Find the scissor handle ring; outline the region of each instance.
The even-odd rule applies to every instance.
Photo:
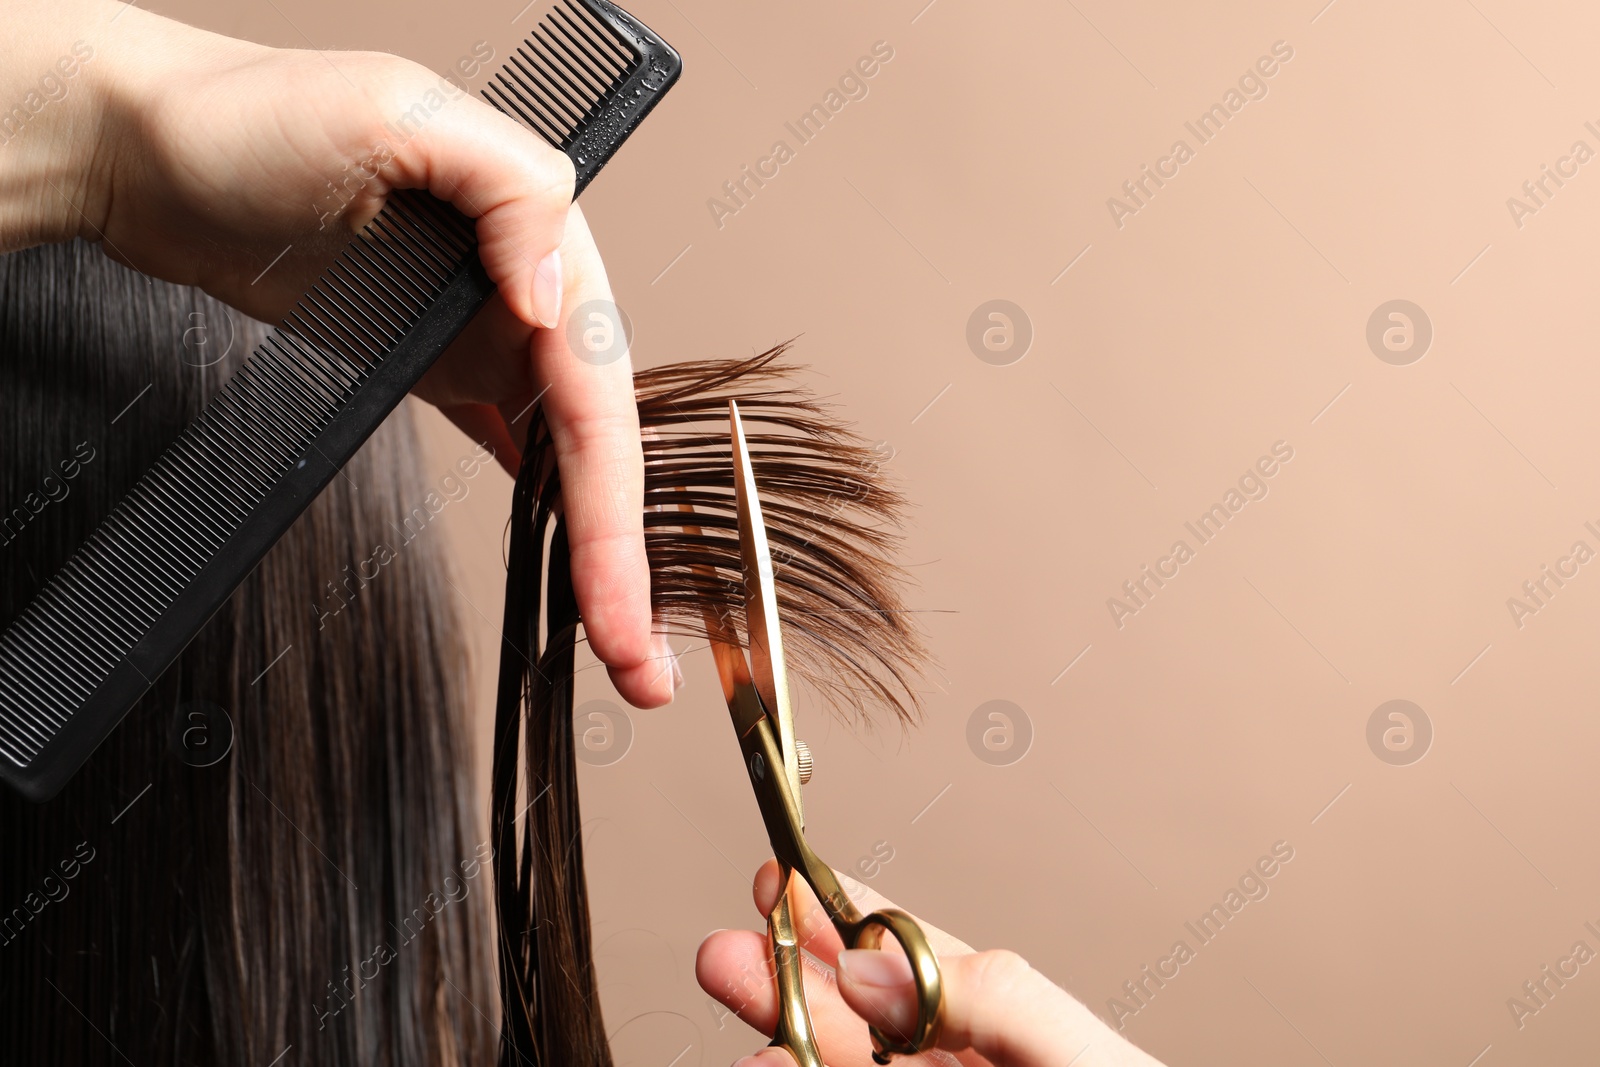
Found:
[[[910,914],[896,908],[889,908],[870,913],[856,923],[849,948],[879,949],[885,930],[895,938],[911,963],[918,1001],[917,1021],[912,1035],[889,1036],[871,1025],[868,1029],[874,1045],[873,1060],[879,1064],[888,1064],[890,1054],[915,1054],[931,1048],[937,1040],[943,1021],[942,977],[938,961],[921,928]]]

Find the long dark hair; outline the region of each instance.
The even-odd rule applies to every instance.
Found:
[[[433,502],[488,458],[464,446],[461,465],[431,478],[404,408],[380,429],[59,796],[40,807],[0,794],[0,1062],[126,1065],[481,1064],[493,1055],[489,843],[475,820],[466,746],[467,678],[446,587],[444,534],[426,528]],[[79,242],[0,256],[0,625],[11,620],[262,337],[263,329],[195,290],[150,281]]]
[[[479,837],[465,764],[463,658],[444,585],[445,547],[426,527],[436,499],[490,458],[476,450],[430,485],[404,408],[381,428],[60,795],[42,807],[0,796],[0,1062],[151,1065],[484,1064],[494,1055],[497,1006],[502,1064],[607,1065],[611,1061],[595,988],[573,743],[571,675],[579,625],[560,514],[560,483],[548,431],[536,417],[514,496],[489,835]],[[730,396],[743,408],[776,565],[779,601],[794,673],[845,712],[884,708],[910,722],[924,647],[900,601],[895,524],[905,504],[883,475],[885,458],[798,384],[781,348],[747,360],[682,363],[636,376],[646,456],[646,536],[655,612],[662,625],[705,636],[708,611],[742,632],[742,600],[726,414]],[[135,275],[80,242],[0,257],[0,598],[0,626],[9,621],[199,408],[264,331],[200,293]],[[487,899],[494,893],[501,1003],[493,1003]]]
[[[685,362],[641,372],[634,377],[645,450],[646,544],[657,627],[708,637],[708,612],[722,630],[744,635],[742,578],[732,471],[728,400],[739,401],[767,526],[787,650],[793,672],[842,713],[885,710],[910,723],[919,707],[914,682],[926,658],[920,631],[900,600],[904,573],[894,564],[905,501],[885,476],[886,451],[854,434],[829,407],[799,386],[800,373],[780,347],[747,360]],[[597,994],[583,858],[573,724],[573,666],[579,623],[561,514],[561,485],[548,428],[536,417],[514,494],[494,755],[492,819],[495,844],[503,1023],[502,1067],[607,1067],[611,1060]]]

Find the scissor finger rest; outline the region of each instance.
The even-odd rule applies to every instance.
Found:
[[[769,948],[772,954],[778,997],[778,1012],[771,1045],[784,1048],[793,1056],[798,1067],[824,1067],[804,993],[803,959],[791,912],[789,891],[793,884],[787,867],[781,869],[784,887],[773,910],[768,917]]]
[[[772,846],[788,885],[790,868],[797,872],[811,887],[847,947],[877,948],[886,932],[895,938],[911,961],[918,999],[918,1021],[912,1033],[891,1035],[872,1029],[875,1062],[887,1063],[889,1054],[910,1054],[929,1049],[937,1039],[942,1017],[942,986],[938,961],[920,927],[910,915],[898,909],[884,909],[864,916],[849,897],[832,869],[818,857],[805,840],[795,799],[789,791],[776,732],[751,684],[740,680],[733,683],[729,702],[739,734],[746,764]],[[774,913],[783,909],[787,893]]]

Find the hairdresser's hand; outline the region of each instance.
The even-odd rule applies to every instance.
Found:
[[[938,1048],[956,1053],[955,1060],[970,1067],[1160,1067],[1158,1062],[1119,1036],[1081,1004],[1008,950],[977,952],[950,935],[918,919],[940,961],[945,993],[945,1017]],[[801,881],[794,921],[803,946],[834,971],[807,962],[805,992],[823,1057],[831,1067],[865,1067],[871,1063],[868,1021],[886,1032],[909,1032],[916,1019],[915,992],[909,963],[892,938],[885,938],[885,950],[846,950],[812,892]],[[716,931],[705,939],[697,955],[696,972],[702,988],[755,1028],[770,1036],[777,1016],[776,990],[764,926],[761,931]],[[778,863],[771,859],[756,873],[754,903],[763,917],[772,910],[779,892]],[[893,905],[879,894],[846,878],[841,880],[864,913]],[[768,1049],[741,1061],[739,1067],[794,1067],[794,1060],[782,1049]],[[932,1062],[927,1056],[898,1062]]]
[[[500,294],[416,390],[515,471],[529,406],[541,391],[562,468],[576,592],[590,643],[625,698],[642,707],[669,701],[674,673],[650,633],[649,587],[642,532],[643,468],[628,357],[595,367],[569,352],[565,324],[572,308],[611,295],[589,228],[572,205],[573,168],[565,156],[457,86],[497,61],[487,45],[465,43],[452,80],[386,54],[273,49],[206,33],[111,0],[0,0],[9,38],[0,73],[0,118],[0,251],[82,235],[138,271],[204,289],[254,318],[276,323],[396,188],[425,188],[477,220],[481,257]]]

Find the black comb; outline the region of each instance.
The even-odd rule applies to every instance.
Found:
[[[383,210],[110,513],[0,636],[0,777],[31,800],[48,799],[68,780],[494,293],[479,259],[473,221],[422,192],[392,194]],[[570,156],[581,192],[676,80],[682,68],[679,55],[650,30],[607,0],[560,0],[498,72],[482,96]]]

